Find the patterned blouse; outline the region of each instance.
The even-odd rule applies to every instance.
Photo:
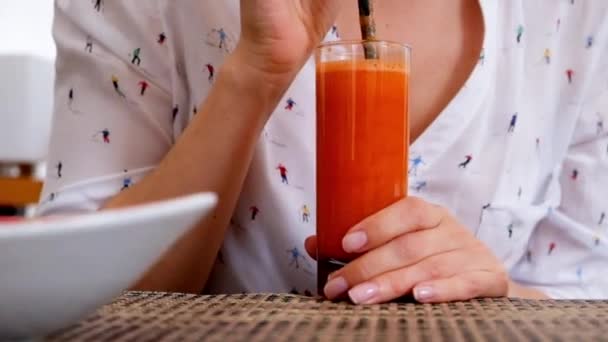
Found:
[[[608,277],[603,274],[608,262],[608,137],[608,47],[608,0],[480,0],[485,26],[485,38],[477,66],[453,100],[410,148],[410,193],[446,207],[502,260],[515,281],[541,290],[554,298],[608,298]],[[236,44],[239,33],[239,1],[161,0],[103,0],[83,1],[57,0],[54,30],[58,51],[54,122],[47,179],[39,214],[45,215],[96,211],[111,197],[134,184],[156,167],[182,133],[215,82],[216,72]],[[303,239],[315,233],[315,102],[314,61],[307,62],[261,133],[245,184],[207,288],[212,292],[315,292],[316,263],[304,252]],[[340,27],[333,27],[326,39],[339,39]]]

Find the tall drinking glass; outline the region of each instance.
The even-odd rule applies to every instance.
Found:
[[[338,269],[358,255],[343,252],[342,240],[348,230],[368,216],[407,196],[407,176],[409,135],[408,94],[411,48],[401,44],[383,41],[351,41],[324,44],[316,49],[317,134],[317,231],[318,287],[320,295],[327,281],[328,274]],[[366,48],[374,48],[377,54],[374,59],[365,59]]]

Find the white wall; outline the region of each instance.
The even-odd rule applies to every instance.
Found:
[[[33,55],[53,59],[55,56],[55,49],[53,44],[51,32],[53,11],[53,0],[0,0],[0,54],[20,54]]]
[[[50,127],[50,117],[52,109],[53,66],[56,53],[51,33],[54,5],[54,0],[0,0],[0,59],[2,63],[0,67],[0,162],[3,157],[5,162],[13,160],[44,160],[48,143],[48,135]],[[43,175],[42,167],[39,174]]]

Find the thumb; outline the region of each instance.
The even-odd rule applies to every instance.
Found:
[[[309,236],[305,241],[305,248],[310,257],[316,260],[317,258],[317,243],[316,236]]]

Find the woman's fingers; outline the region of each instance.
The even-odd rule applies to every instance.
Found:
[[[443,254],[478,244],[477,240],[471,238],[469,232],[462,229],[455,229],[447,227],[443,227],[435,229],[418,231],[400,236],[384,245],[370,251],[350,262],[332,276],[324,291],[328,298],[333,298],[345,290],[345,284],[351,287],[369,280],[382,274],[414,265],[432,256]]]
[[[496,297],[505,296],[508,291],[508,277],[506,273],[500,273],[488,271],[475,271],[456,275],[451,277],[429,281],[416,285],[413,291],[415,299],[422,303],[436,303],[467,300],[472,298],[483,297]]]
[[[501,264],[487,247],[473,236],[471,232],[457,222],[445,209],[416,198],[407,198],[371,216],[352,228],[343,240],[343,247],[346,252],[363,254],[336,272],[332,274],[324,290],[326,297],[334,300],[347,292],[353,302],[360,304],[369,304],[389,301],[411,293],[414,287],[416,296],[422,301],[436,302],[475,298],[479,296],[494,296],[507,295],[508,277]],[[312,251],[313,241],[309,240],[306,245]]]
[[[383,273],[359,283],[354,283],[350,280],[337,275],[331,279],[330,283],[334,281],[356,285],[350,289],[348,293],[352,301],[358,304],[367,304],[385,302],[401,297],[410,293],[417,284],[434,280],[452,277],[458,274],[483,270],[491,270],[495,264],[494,259],[486,257],[485,247],[475,247],[473,248],[464,248],[428,257],[410,266]],[[332,297],[326,292],[327,297],[334,298],[340,295],[332,293]]]
[[[317,243],[316,236],[309,236],[305,241],[305,248],[310,257],[316,260],[317,258]]]
[[[344,251],[351,253],[361,253],[385,244],[390,241],[403,234],[436,227],[439,226],[447,215],[446,211],[440,207],[426,202],[418,198],[413,197],[409,197],[394,204],[365,219],[353,227],[344,238],[342,242]]]

